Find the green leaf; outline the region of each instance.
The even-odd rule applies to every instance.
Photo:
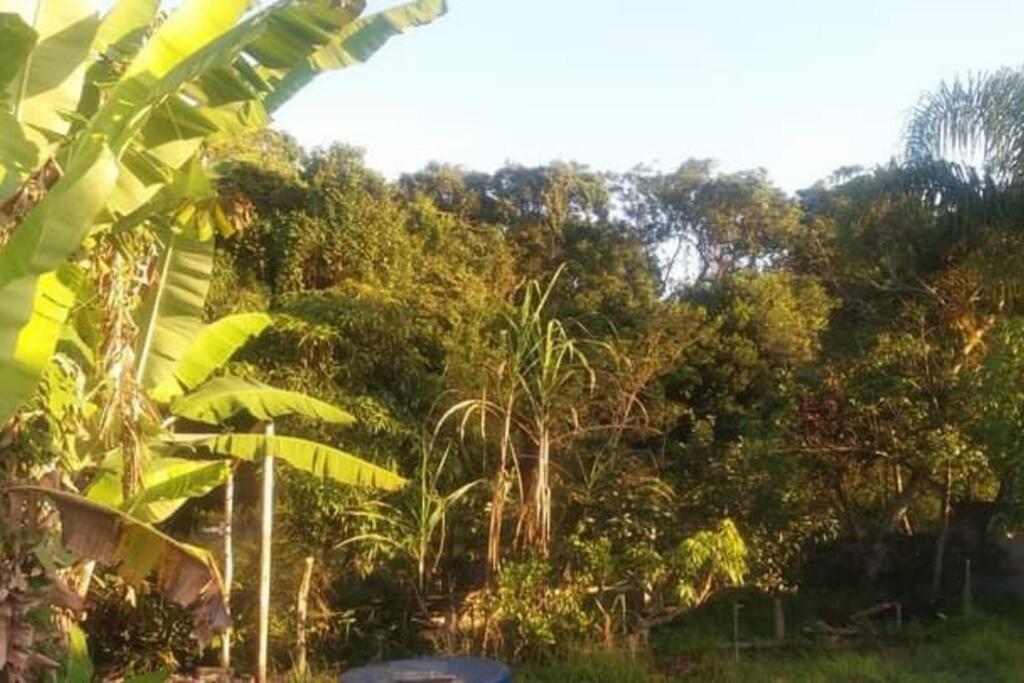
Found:
[[[368,487],[391,491],[401,488],[408,482],[396,473],[368,462],[348,453],[322,444],[293,437],[255,434],[229,434],[216,436],[196,435],[176,435],[173,442],[205,448],[217,454],[248,461],[257,461],[268,455],[278,458],[295,468],[323,479],[345,484]]]
[[[67,115],[76,110],[82,93],[88,54],[98,27],[98,18],[88,0],[36,0],[32,1],[0,0],[0,12],[16,11],[38,37],[35,46],[5,87],[5,98],[10,104],[14,119],[24,126],[24,134],[42,150],[50,147],[48,135],[60,136],[67,132],[70,124]]]
[[[162,668],[153,672],[125,678],[123,683],[163,683],[171,678],[173,671],[168,668]]]
[[[167,519],[190,499],[203,496],[219,486],[223,485],[230,473],[230,464],[224,461],[198,461],[169,457],[163,457],[148,463],[144,475],[144,490],[123,505],[125,510],[134,517],[149,523],[158,523]]]
[[[11,193],[36,166],[39,159],[39,151],[36,145],[27,139],[24,128],[8,108],[7,93],[16,76],[21,73],[38,39],[38,35],[17,13],[2,13],[0,17],[0,94],[0,130],[4,131],[0,138],[0,201],[6,200]]]
[[[6,201],[13,192],[34,169],[37,164],[39,152],[37,146],[25,136],[23,127],[16,121],[11,113],[4,110],[0,105],[0,129],[3,133],[0,137],[0,201]]]
[[[161,0],[117,0],[101,21],[94,43],[95,50],[102,54],[112,49],[124,55],[134,54],[140,47],[147,31],[157,15]]]
[[[297,392],[278,389],[253,381],[231,377],[223,377],[211,380],[194,392],[181,396],[172,404],[171,411],[176,416],[213,425],[221,424],[233,417],[244,412],[261,422],[289,415],[298,415],[326,421],[336,424],[347,425],[354,423],[355,419],[352,415],[330,404]]]
[[[0,17],[0,89],[6,90],[15,77],[22,71],[25,62],[36,44],[38,37],[36,31],[26,24],[20,15],[12,13],[2,13]]]
[[[55,352],[62,353],[72,359],[87,371],[95,368],[95,354],[93,350],[83,339],[74,325],[69,323],[64,325],[61,329]]]
[[[226,316],[203,327],[179,360],[173,371],[173,376],[156,387],[151,394],[155,401],[166,402],[182,394],[182,388],[193,389],[207,379],[213,372],[222,367],[246,342],[262,333],[272,322],[271,317],[263,313],[244,313]]]
[[[88,157],[80,157],[68,171],[27,215],[17,227],[0,254],[0,291],[11,281],[29,275],[39,275],[56,269],[77,249],[110,195],[116,175],[116,163],[107,147],[95,146]]]
[[[363,61],[388,39],[407,27],[427,22],[445,10],[442,0],[420,0],[355,23],[365,3],[279,2],[243,17],[249,3],[245,0],[221,0],[216,3],[188,0],[153,34],[109,93],[81,136],[79,145],[103,136],[120,156],[141,131],[148,141],[165,140],[162,145],[148,148],[148,154],[174,170],[206,140],[263,125],[269,119],[261,99],[271,95],[276,108],[316,72]],[[164,182],[140,182],[126,169],[121,178],[115,210],[127,215],[151,200]],[[185,101],[178,96],[183,87],[189,98]],[[285,84],[288,92],[273,93]]]
[[[288,93],[273,95],[275,108],[312,76],[282,81],[289,73],[313,65],[317,71],[363,61],[392,35],[406,27],[426,21],[444,10],[441,0],[424,0],[385,12],[363,24],[352,22],[363,8],[364,2],[345,3],[342,7],[324,3],[278,3],[242,18],[247,3],[240,0],[223,0],[214,4],[190,0],[171,16],[141,50],[86,128],[83,141],[106,136],[112,149],[120,154],[142,130],[147,138],[174,140],[149,152],[174,168],[194,152],[203,139],[214,138],[228,130],[241,130],[263,124],[269,118],[260,99],[275,91],[274,83],[288,82]],[[115,209],[128,214],[151,199],[160,187],[134,183],[130,173],[124,174]],[[188,104],[194,110],[185,115],[178,93],[182,88],[200,105]],[[317,51],[334,43],[344,52],[313,58]],[[245,106],[209,107],[243,102]],[[186,128],[175,128],[175,122],[186,122]],[[172,117],[169,109],[178,109]]]
[[[272,113],[323,71],[345,68],[366,61],[391,38],[401,34],[410,28],[427,24],[445,13],[447,8],[444,0],[418,0],[359,19],[341,29],[307,59],[296,64],[274,80],[272,93],[265,99],[264,106]]]
[[[113,149],[119,153],[146,122],[142,117],[151,105],[176,92],[184,83],[222,60],[232,58],[243,45],[236,40],[241,37],[236,23],[248,7],[248,0],[219,0],[215,4],[202,0],[186,0],[158,29],[134,58],[113,89],[107,101],[90,122],[86,137],[97,135],[107,136]]]
[[[214,240],[199,241],[176,233],[169,237],[159,265],[160,278],[148,298],[140,319],[136,375],[144,388],[151,389],[169,380],[173,381],[173,371],[178,362],[203,327],[202,316],[213,267]]]
[[[222,460],[209,461],[193,460],[161,455],[148,460],[142,474],[142,491],[125,503],[122,496],[122,459],[119,451],[113,451],[106,458],[85,493],[88,499],[127,512],[135,518],[148,523],[160,523],[169,518],[189,499],[203,496],[224,483],[230,471],[229,464]],[[162,447],[150,450],[151,455],[161,451]]]
[[[9,283],[0,290],[0,373],[0,422],[6,422],[32,394],[55,351],[67,316],[75,300],[75,294],[81,282],[81,274],[70,265],[58,271],[41,276],[26,276]]]
[[[0,255],[0,388],[0,423],[10,417],[31,394],[54,351],[80,281],[79,271],[66,264],[66,260],[77,247],[101,210],[112,189],[116,165],[106,148],[98,148],[94,159],[81,158],[20,223]]]
[[[200,49],[221,37],[234,26],[248,8],[251,0],[220,0],[214,4],[207,0],[185,0],[158,29],[139,54],[130,64],[125,74],[125,79],[140,74],[148,74],[159,78],[165,76],[185,59]]]
[[[68,629],[68,656],[63,674],[60,678],[61,683],[92,683],[94,671],[88,648],[86,634],[78,625],[71,623]]]
[[[80,556],[113,568],[130,583],[138,583],[151,574],[155,574],[157,588],[167,598],[191,610],[197,633],[206,634],[211,630],[222,631],[230,625],[221,576],[212,557],[207,551],[177,541],[152,526],[142,522],[125,513],[72,493],[31,486],[6,488],[7,494],[20,495],[46,496],[54,503],[61,515],[63,543],[68,550]]]

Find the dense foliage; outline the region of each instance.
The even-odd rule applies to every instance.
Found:
[[[279,470],[270,623],[272,669],[297,672],[428,650],[474,652],[534,661],[586,647],[641,649],[651,629],[707,607],[723,589],[742,584],[774,597],[841,590],[906,604],[909,616],[934,614],[963,584],[966,558],[981,574],[997,565],[997,543],[1024,521],[1024,320],[1020,317],[1022,86],[1016,71],[944,88],[924,100],[908,125],[906,154],[877,169],[847,169],[791,197],[760,171],[720,174],[709,160],[686,160],[675,170],[603,174],[570,162],[479,173],[439,163],[392,181],[367,167],[359,150],[339,144],[311,151],[264,126],[268,115],[317,71],[361,62],[399,29],[432,20],[444,3],[422,1],[357,21],[362,4],[308,1],[248,12],[241,1],[205,23],[197,1],[162,20],[156,3],[122,2],[102,21],[84,13],[79,35],[0,12],[0,51],[16,66],[1,84],[40,82],[3,91],[0,122],[19,133],[0,147],[0,365],[4,504],[0,516],[0,668],[15,679],[34,667],[83,661],[110,675],[214,664],[211,633],[234,623],[236,670],[256,667],[261,486],[276,459],[292,467]],[[29,59],[43,31],[65,44],[69,85],[45,90],[57,78]],[[625,680],[648,680],[643,667],[612,657],[594,660]],[[966,149],[985,152],[980,170],[947,159]],[[234,576],[224,586],[217,565],[233,551]],[[38,609],[40,595],[56,595],[52,609]]]
[[[790,198],[760,172],[719,175],[708,161],[687,161],[672,173],[597,174],[577,165],[511,166],[488,175],[436,164],[391,183],[365,166],[358,150],[339,146],[307,153],[281,134],[269,133],[218,151],[224,183],[248,192],[260,216],[253,228],[222,243],[214,312],[268,311],[279,323],[247,349],[241,361],[251,375],[307,389],[354,409],[360,449],[388,458],[419,484],[392,499],[291,481],[284,495],[282,552],[316,556],[313,656],[331,666],[342,651],[354,660],[440,648],[482,650],[522,659],[594,642],[617,645],[710,599],[719,587],[742,582],[775,592],[854,587],[883,597],[923,595],[932,605],[959,584],[965,555],[983,563],[992,540],[1016,523],[1018,333],[1010,262],[1019,247],[1011,220],[982,209],[1000,185],[957,175],[937,160],[846,172]],[[298,577],[281,580],[281,602],[290,602]],[[282,617],[278,637],[287,643],[294,624]]]

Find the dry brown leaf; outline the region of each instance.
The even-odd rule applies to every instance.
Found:
[[[104,506],[72,493],[31,486],[19,486],[8,490],[17,493],[29,493],[48,497],[60,511],[62,522],[62,538],[65,546],[74,553],[113,568],[130,583],[138,583],[154,572],[159,591],[166,597],[191,611],[197,636],[204,641],[213,632],[221,632],[231,625],[219,572],[211,556],[201,549],[184,544],[118,510]]]

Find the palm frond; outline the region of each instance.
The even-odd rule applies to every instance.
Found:
[[[1002,69],[992,73],[978,73],[940,85],[935,91],[925,95],[912,113],[904,132],[905,154],[909,160],[933,160],[960,156],[977,157],[988,172],[1003,180],[1014,180],[1024,174],[1024,71],[1017,69]]]

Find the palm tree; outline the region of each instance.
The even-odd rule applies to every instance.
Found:
[[[959,357],[950,370],[953,377],[984,348],[984,339],[1008,313],[1020,306],[1022,286],[1018,268],[1006,267],[1021,253],[1020,218],[1024,213],[1024,76],[1024,70],[1004,68],[990,73],[980,73],[942,83],[937,89],[923,96],[908,118],[904,133],[904,150],[902,162],[876,172],[867,185],[873,200],[898,198],[930,218],[930,229],[919,252],[932,254],[928,268],[911,268],[918,293],[930,299],[941,319],[949,322],[960,339]],[[955,463],[947,461],[936,468],[941,471],[940,526],[933,559],[932,590],[939,592],[951,509],[950,500]]]
[[[1008,185],[1024,181],[1024,70],[1005,68],[992,73],[983,73],[941,84],[935,91],[924,96],[911,115],[905,131],[905,155],[910,162],[933,161],[959,156],[966,166],[975,161],[989,175]]]

